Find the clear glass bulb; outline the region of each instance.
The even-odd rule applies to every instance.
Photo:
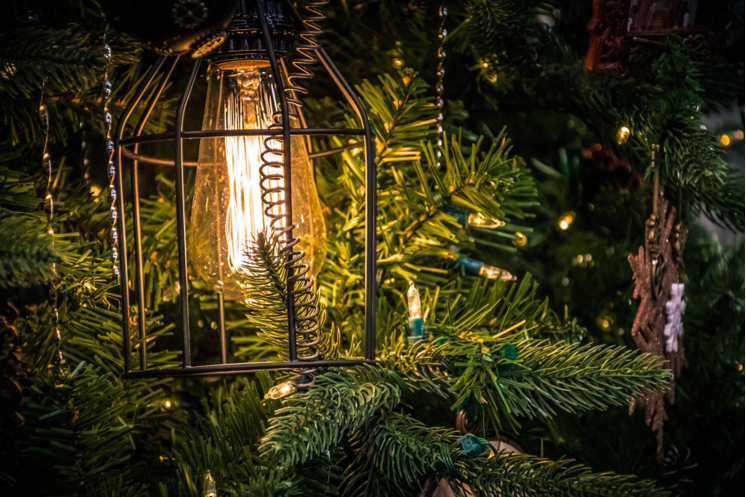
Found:
[[[275,206],[266,213],[262,200],[260,180],[266,136],[243,136],[239,137],[205,138],[201,139],[190,226],[188,234],[190,264],[200,278],[228,298],[244,302],[241,272],[246,271],[247,251],[260,232],[271,234],[271,216],[284,214],[284,205]],[[241,61],[210,66],[207,74],[208,84],[203,130],[236,130],[265,129],[271,127],[273,114],[279,106],[278,94],[267,61]],[[318,275],[326,254],[326,230],[304,136],[292,136],[290,140],[292,183],[293,236],[301,239],[298,248],[305,252],[304,263],[309,264],[313,275]],[[284,188],[284,178],[265,181],[265,187]],[[265,153],[266,161],[282,163],[280,154]],[[290,127],[299,128],[298,117],[291,108]],[[270,194],[271,201],[284,202],[284,192]],[[282,175],[282,167],[265,168],[267,174]],[[280,141],[270,141],[270,147],[280,148]],[[276,222],[275,229],[284,227],[284,223]]]
[[[413,281],[410,281],[408,290],[407,295],[408,299],[409,315],[410,319],[417,319],[422,317],[421,307],[421,303],[418,291]]]
[[[216,483],[210,471],[208,470],[205,475],[203,486],[203,493],[204,497],[217,497],[217,492]]]

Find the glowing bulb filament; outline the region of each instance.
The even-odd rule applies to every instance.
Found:
[[[489,229],[499,228],[500,227],[505,226],[505,222],[495,218],[488,218],[481,214],[473,214],[473,213],[468,216],[467,222],[468,226]]]
[[[421,303],[418,290],[415,286],[414,282],[410,281],[408,290],[407,295],[408,299],[409,315],[410,319],[418,319],[422,317],[421,308]]]
[[[488,279],[499,279],[505,281],[514,281],[516,278],[509,272],[499,268],[484,264],[479,270],[479,275],[484,277]]]
[[[228,172],[229,200],[226,212],[225,231],[228,253],[228,265],[231,272],[242,271],[247,261],[247,249],[258,234],[270,228],[270,216],[265,214],[262,199],[261,170],[265,161],[282,164],[282,157],[273,153],[266,153],[263,161],[264,138],[260,136],[225,137],[225,154]],[[269,117],[258,111],[256,116],[245,116],[243,112],[245,107],[241,101],[251,97],[252,90],[251,81],[259,77],[253,71],[239,73],[237,80],[242,89],[236,98],[228,99],[224,111],[226,129],[247,129],[246,121],[250,123],[249,130],[270,127]],[[284,227],[284,178],[265,180],[265,186],[270,192],[267,199],[275,205],[266,212],[281,219],[271,228],[278,229]],[[282,173],[281,167],[270,167],[266,173],[279,177]]]
[[[203,486],[203,493],[204,497],[217,497],[217,492],[216,483],[209,470],[208,470],[205,475]]]
[[[293,381],[289,380],[282,383],[274,386],[265,394],[265,398],[276,400],[280,399],[295,392],[297,389]]]

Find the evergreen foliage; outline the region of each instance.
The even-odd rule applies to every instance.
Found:
[[[120,380],[123,367],[120,296],[111,268],[110,216],[104,168],[101,87],[104,31],[113,54],[109,70],[115,83],[111,106],[115,120],[151,58],[137,42],[106,27],[95,0],[12,0],[1,6],[0,59],[0,284],[17,308],[25,425],[11,435],[20,449],[15,466],[0,468],[0,491],[27,495],[200,497],[206,470],[214,476],[221,496],[417,495],[426,479],[442,478],[457,495],[663,496],[668,483],[662,467],[634,469],[647,480],[608,472],[610,453],[636,460],[635,450],[596,450],[597,444],[640,426],[588,421],[618,418],[630,399],[666,388],[669,373],[657,358],[629,349],[628,330],[635,307],[624,303],[631,288],[625,254],[642,243],[642,223],[649,213],[650,144],[661,143],[663,181],[689,223],[700,211],[727,227],[743,230],[742,178],[732,177],[713,132],[700,126],[708,107],[727,105],[742,84],[743,66],[699,61],[681,41],[671,36],[649,74],[621,79],[585,72],[580,61],[584,51],[570,31],[586,24],[590,11],[577,6],[506,0],[474,0],[449,6],[446,129],[443,147],[435,147],[437,110],[432,97],[438,1],[349,0],[328,5],[329,25],[321,41],[367,106],[375,138],[378,181],[378,362],[374,365],[319,370],[314,385],[277,401],[262,396],[288,373],[255,375],[254,380]],[[686,277],[693,296],[686,313],[686,345],[693,374],[684,373],[669,424],[671,445],[692,446],[703,467],[697,475],[700,494],[722,492],[744,469],[732,430],[743,430],[743,300],[742,255],[690,242]],[[343,151],[313,159],[328,234],[328,253],[315,292],[295,303],[323,316],[320,347],[324,358],[360,358],[363,350],[364,161],[356,144],[319,136],[312,141],[313,152]],[[174,367],[181,357],[172,351],[178,312],[174,185],[169,171],[159,169],[141,201],[147,316],[146,339],[133,338],[133,360],[147,340],[149,368]],[[286,258],[279,241],[263,233],[247,249],[246,298],[253,306],[226,301],[232,356],[239,360],[286,357]],[[481,434],[493,437],[518,429],[532,455],[486,452],[473,458],[463,452],[451,424],[458,409],[465,409]],[[579,156],[591,139],[629,163],[628,181],[580,184],[587,161]],[[209,330],[217,304],[213,292],[195,278],[190,284],[195,353],[206,355],[216,346]],[[47,236],[38,105],[42,87],[50,116],[56,239]],[[307,98],[305,109],[308,122],[351,127],[358,125],[350,110],[327,99]],[[427,338],[412,345],[407,340],[407,287],[412,280],[421,292]],[[486,280],[469,272],[467,258],[520,275],[515,281]],[[145,131],[161,131],[174,113],[170,84]],[[700,425],[710,427],[727,462],[717,469],[708,444],[690,437]],[[558,213],[576,209],[579,235],[555,233]],[[491,230],[466,225],[469,213],[495,219],[502,225]],[[599,265],[594,268],[571,267],[570,260],[587,252]],[[622,123],[634,131],[629,143],[617,145],[613,137]],[[599,308],[614,322],[613,330],[598,331]],[[554,137],[534,152],[526,143],[534,137]],[[536,14],[553,17],[558,26],[549,32]],[[519,114],[532,123],[529,131],[507,117]],[[593,431],[582,443],[572,436],[581,426]],[[3,437],[0,461],[11,460]],[[558,138],[569,121],[578,129]],[[529,247],[521,247],[518,234],[528,235]],[[130,308],[130,323],[137,326],[137,310]],[[57,366],[58,346],[66,363]]]

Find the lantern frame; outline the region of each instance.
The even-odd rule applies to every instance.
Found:
[[[185,110],[201,66],[201,59],[195,58],[187,84],[178,102],[173,132],[142,135],[145,125],[181,57],[173,55],[171,64],[166,64],[167,56],[162,55],[150,69],[118,121],[115,132],[113,161],[116,167],[117,209],[117,240],[121,265],[120,274],[124,368],[123,378],[130,379],[154,377],[201,376],[251,373],[263,370],[298,370],[311,368],[352,366],[375,362],[376,340],[376,216],[377,208],[375,151],[372,135],[365,108],[321,46],[315,49],[317,57],[356,114],[361,124],[360,128],[307,128],[301,118],[301,128],[291,128],[286,89],[280,70],[281,61],[277,57],[261,0],[253,0],[260,15],[262,37],[269,61],[269,66],[277,91],[282,121],[282,128],[241,130],[184,130]],[[288,273],[288,361],[228,363],[224,300],[222,293],[217,291],[221,356],[219,364],[192,365],[189,313],[189,287],[185,212],[184,169],[197,164],[184,161],[184,139],[247,136],[282,136],[284,191],[289,228],[287,238],[292,239],[292,180],[290,136],[360,136],[363,142],[365,170],[365,249],[364,258],[365,322],[365,350],[363,359],[307,360],[298,359],[292,274]],[[181,367],[149,369],[147,365],[147,331],[138,167],[139,162],[160,165],[173,165],[176,169],[175,187],[179,282],[179,297],[181,305]],[[131,159],[131,193],[133,208],[134,254],[136,270],[132,291],[128,270],[127,233],[124,212],[124,157]],[[139,154],[138,145],[174,140],[174,161]],[[140,369],[133,370],[130,317],[130,291],[136,303]],[[125,129],[133,113],[159,74],[163,75],[147,103],[132,136],[125,137]],[[295,22],[302,27],[304,22],[290,0],[283,0]]]

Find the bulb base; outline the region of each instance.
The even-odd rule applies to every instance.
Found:
[[[408,338],[408,342],[412,345],[416,343],[424,338],[424,323],[423,318],[419,317],[420,318],[410,318],[409,323],[410,331],[410,335]]]
[[[250,1],[241,1],[238,9],[225,31],[225,41],[204,57],[222,69],[235,69],[237,64],[250,61],[265,61],[269,59],[267,46],[263,35],[260,16],[255,3]],[[286,56],[292,49],[297,31],[297,27],[282,0],[264,0],[263,5],[266,20],[271,32],[272,47],[278,59]]]

